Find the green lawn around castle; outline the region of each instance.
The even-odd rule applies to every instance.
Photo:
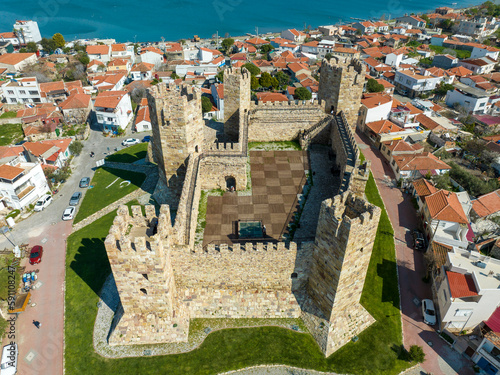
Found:
[[[0,146],[5,146],[13,144],[21,141],[24,137],[23,129],[21,124],[4,124],[0,126]]]
[[[144,159],[146,157],[148,144],[146,141],[142,143],[138,144],[127,147],[110,155],[106,156],[105,160],[110,162],[131,163]]]
[[[75,224],[123,197],[131,193],[140,187],[146,178],[146,174],[131,171],[101,167],[95,173],[90,184],[93,187],[88,189],[81,203],[74,221]]]
[[[397,374],[412,365],[400,358],[402,341],[398,286],[392,225],[383,209],[361,301],[366,308],[378,321],[360,334],[358,341],[349,343],[326,359],[314,339],[308,334],[277,327],[235,328],[212,332],[198,348],[189,352],[180,354],[137,358],[107,359],[94,352],[92,337],[97,310],[98,294],[107,276],[111,272],[103,242],[116,215],[115,211],[99,219],[68,237],[66,263],[65,326],[65,368],[67,374],[117,374],[121,375],[136,374],[166,374],[173,375],[214,374],[260,364],[281,364],[322,371],[356,374]],[[372,175],[371,174],[366,189],[367,198],[374,204],[384,208]],[[192,320],[191,328],[199,325],[196,320]]]

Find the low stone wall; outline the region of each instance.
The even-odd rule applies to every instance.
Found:
[[[286,103],[265,104],[253,105],[249,115],[248,137],[248,141],[252,142],[256,141],[260,142],[289,141],[297,139],[301,131],[309,129],[312,126],[325,118],[325,114],[321,106],[315,103],[299,104],[295,104],[295,102],[284,102]]]
[[[225,156],[205,156],[201,162],[200,167],[199,182],[201,186],[201,189],[219,189],[226,190],[226,177],[233,177],[236,182],[236,190],[244,190],[247,185],[247,176],[246,172],[247,164],[247,157]]]

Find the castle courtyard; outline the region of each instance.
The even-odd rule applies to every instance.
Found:
[[[301,194],[306,180],[305,172],[308,168],[306,155],[301,151],[249,151],[252,195],[238,195],[238,192],[225,192],[223,196],[209,196],[207,205],[206,224],[203,241],[204,246],[213,243],[220,243],[233,242],[237,239],[235,233],[236,224],[238,220],[247,221],[261,221],[266,228],[265,241],[279,240],[296,210],[297,202],[297,196]],[[237,185],[236,189],[241,190]]]

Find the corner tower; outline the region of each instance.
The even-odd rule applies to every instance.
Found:
[[[240,122],[240,115],[242,115],[249,110],[250,106],[251,81],[250,74],[245,68],[229,68],[224,70],[224,133],[233,141],[238,141]]]
[[[373,318],[360,303],[361,296],[370,259],[381,212],[380,208],[371,204],[349,191],[322,202],[311,264],[311,271],[307,286],[309,296],[328,322],[328,329],[321,334],[326,335],[326,345],[323,349],[327,357],[346,343],[374,322]]]
[[[204,139],[203,130],[204,125],[201,106],[201,94],[198,89],[186,86],[172,87],[160,84],[149,89],[147,96],[151,117],[153,135],[152,140],[152,152],[154,161],[158,164],[160,175],[160,180],[155,193],[155,198],[160,203],[168,203],[172,208],[176,208],[181,194],[186,170],[186,161],[191,153],[201,153]]]
[[[365,78],[366,67],[360,60],[352,58],[347,58],[333,57],[329,60],[323,59],[320,71],[320,77],[318,93],[318,99],[322,101],[325,105],[325,110],[328,114],[333,110],[334,114],[343,111],[347,121],[351,128],[355,128],[359,111]]]

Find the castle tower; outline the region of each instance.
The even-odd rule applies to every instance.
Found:
[[[131,217],[127,206],[121,205],[105,242],[105,246],[122,306],[121,316],[110,336],[109,341],[110,345],[140,344],[180,341],[186,341],[189,321],[185,312],[176,299],[176,291],[173,272],[170,257],[170,249],[164,245],[164,239],[170,236],[172,229],[168,205],[161,205],[159,218],[155,216],[155,208],[151,205],[146,206],[146,218],[142,214],[140,206],[132,206],[133,217]]]
[[[249,110],[250,106],[251,80],[250,73],[244,68],[229,68],[224,70],[224,132],[232,141],[238,141],[240,122],[240,115]]]
[[[343,194],[322,202],[316,235],[310,275],[307,288],[310,297],[329,323],[326,340],[325,353],[327,357],[375,321],[359,302],[363,288],[381,212],[380,208],[371,204],[348,191]]]
[[[150,111],[153,134],[152,141],[152,152],[154,160],[158,165],[160,174],[160,180],[155,193],[155,199],[161,203],[169,203],[172,208],[177,208],[185,176],[186,160],[191,153],[201,153],[204,139],[203,129],[204,125],[201,106],[201,93],[197,88],[182,86],[178,88],[159,84],[149,89],[147,95]]]
[[[332,110],[336,113],[343,111],[351,128],[355,128],[357,121],[365,79],[365,75],[366,67],[359,59],[333,57],[329,60],[323,59],[320,71],[320,77],[318,93],[318,100],[322,100],[325,104],[325,111],[329,114]]]

